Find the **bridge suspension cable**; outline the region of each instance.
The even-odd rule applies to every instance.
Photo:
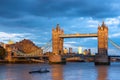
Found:
[[[47,52],[52,46],[52,39],[50,39],[44,46],[43,44],[42,50],[43,48],[43,53]]]
[[[115,47],[119,49],[120,49],[120,46],[114,42],[110,39],[108,38],[111,44]]]

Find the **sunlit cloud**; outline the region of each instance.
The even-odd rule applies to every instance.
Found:
[[[48,43],[38,42],[34,42],[39,45],[39,44],[42,45],[44,45]]]
[[[97,38],[85,38],[81,41],[84,43],[89,42],[87,41],[97,40]]]
[[[120,20],[119,17],[115,17],[117,18],[107,18],[105,19],[105,23],[108,25],[116,25],[120,24]]]
[[[116,33],[109,35],[109,38],[113,38],[120,37],[120,33]]]
[[[67,42],[63,42],[66,44],[74,44],[78,42],[73,41],[69,41]]]
[[[108,50],[108,54],[111,55],[120,55],[117,53],[120,53],[120,50],[109,48]]]
[[[5,42],[4,41],[7,42],[5,41],[11,40],[15,41],[15,42],[20,40],[26,38],[26,36],[30,36],[30,33],[21,33],[23,34],[17,33],[12,33],[0,32],[0,37],[1,41]]]
[[[87,22],[90,24],[99,24],[99,21],[97,20],[92,19],[94,18],[89,18],[89,20]]]
[[[65,43],[64,46],[64,48],[72,48],[76,50],[78,47],[74,45]]]

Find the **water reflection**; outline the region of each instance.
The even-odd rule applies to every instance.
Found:
[[[110,66],[96,66],[98,74],[97,79],[98,80],[107,80],[108,72],[108,67]]]
[[[0,65],[0,80],[118,80],[120,79],[118,74],[120,74],[120,63],[112,63],[112,65],[110,66],[94,66],[94,63],[68,63],[65,65],[51,65],[35,64],[14,64],[8,65],[10,64]],[[28,72],[33,70],[37,70],[42,67],[47,67],[50,71],[49,73],[45,73],[41,74],[40,73],[30,74]]]
[[[63,75],[63,65],[55,64],[57,65],[51,65],[52,78],[52,80],[64,80]]]
[[[14,65],[14,66],[11,64],[7,64],[9,65],[5,65],[8,67],[5,72],[6,72],[6,77],[5,75],[6,79],[11,80],[24,80],[22,79],[27,80],[32,80],[31,76],[29,75],[27,70],[23,68],[18,65]],[[25,70],[22,70],[23,69]]]

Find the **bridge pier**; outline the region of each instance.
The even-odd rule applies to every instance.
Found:
[[[52,64],[65,64],[66,63],[66,59],[61,56],[62,55],[51,54],[49,57],[49,63]]]
[[[102,55],[96,54],[95,57],[95,63],[94,61],[95,65],[110,65],[110,59],[108,55]]]

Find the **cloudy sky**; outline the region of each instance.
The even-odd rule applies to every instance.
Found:
[[[0,0],[0,41],[7,43],[9,39],[15,41],[13,42],[17,42],[24,39],[29,39],[33,41],[36,45],[41,46],[45,45],[52,37],[51,35],[52,31],[52,29],[56,27],[58,23],[63,30],[64,28],[64,32],[65,34],[82,33],[97,33],[97,31],[98,25],[102,25],[103,20],[109,29],[109,38],[111,39],[119,45],[120,45],[120,41],[119,43],[120,37],[120,1],[118,0],[70,0]],[[74,38],[69,39],[65,39],[64,42],[64,47],[73,47],[74,51],[76,51],[78,46],[82,46],[84,48],[91,48],[93,52],[98,52],[96,51],[97,47],[97,38]],[[109,52],[112,53],[120,53],[120,51],[110,44],[109,45]]]

